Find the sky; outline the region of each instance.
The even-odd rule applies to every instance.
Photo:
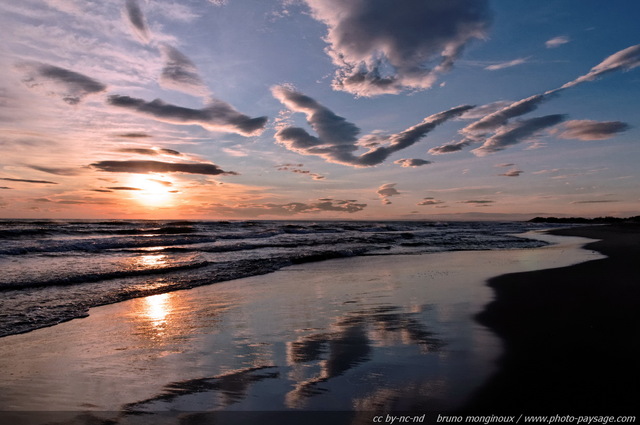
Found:
[[[640,214],[640,26],[640,1],[544,0],[534,2],[474,0],[25,0],[0,2],[0,74],[0,218],[278,219],[523,220],[538,216],[632,216]]]

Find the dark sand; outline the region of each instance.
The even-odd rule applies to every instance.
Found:
[[[586,249],[596,250],[609,257],[567,267],[503,275],[489,280],[489,285],[495,290],[496,298],[476,319],[494,331],[504,340],[506,352],[500,361],[499,372],[480,389],[464,411],[471,412],[527,414],[616,415],[634,415],[640,412],[640,225],[624,225],[591,226],[551,231],[557,235],[586,237],[601,240],[585,245]]]

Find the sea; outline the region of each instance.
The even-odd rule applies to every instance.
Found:
[[[86,316],[90,308],[138,297],[152,295],[272,272],[287,266],[342,257],[407,254],[421,254],[444,251],[517,249],[538,247],[546,243],[517,235],[528,231],[552,227],[548,224],[520,222],[299,221],[165,221],[129,220],[0,220],[0,337],[29,331]]]

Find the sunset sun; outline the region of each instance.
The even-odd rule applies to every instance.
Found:
[[[172,188],[172,182],[165,179],[162,176],[137,174],[131,177],[129,181],[130,185],[138,190],[132,191],[133,197],[141,204],[148,207],[161,207],[170,206],[174,197],[174,192]]]

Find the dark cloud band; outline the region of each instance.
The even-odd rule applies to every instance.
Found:
[[[77,72],[67,69],[47,64],[34,62],[32,63],[22,63],[17,67],[26,70],[26,74],[22,81],[29,87],[35,87],[41,85],[55,88],[52,92],[61,97],[66,103],[74,105],[78,104],[88,95],[102,92],[106,90],[107,86],[92,78]]]
[[[157,161],[141,160],[131,160],[127,161],[102,161],[90,164],[90,166],[101,171],[121,173],[182,173],[212,175],[236,175],[239,173],[224,171],[215,164],[197,163],[170,163]]]
[[[200,109],[193,109],[170,104],[158,99],[148,102],[142,99],[119,95],[112,95],[107,99],[110,105],[131,110],[140,114],[151,117],[157,120],[174,124],[189,125],[199,125],[209,130],[231,132],[247,136],[256,135],[261,133],[267,121],[267,117],[251,118],[238,112],[231,106],[223,101],[215,100],[207,107]]]

